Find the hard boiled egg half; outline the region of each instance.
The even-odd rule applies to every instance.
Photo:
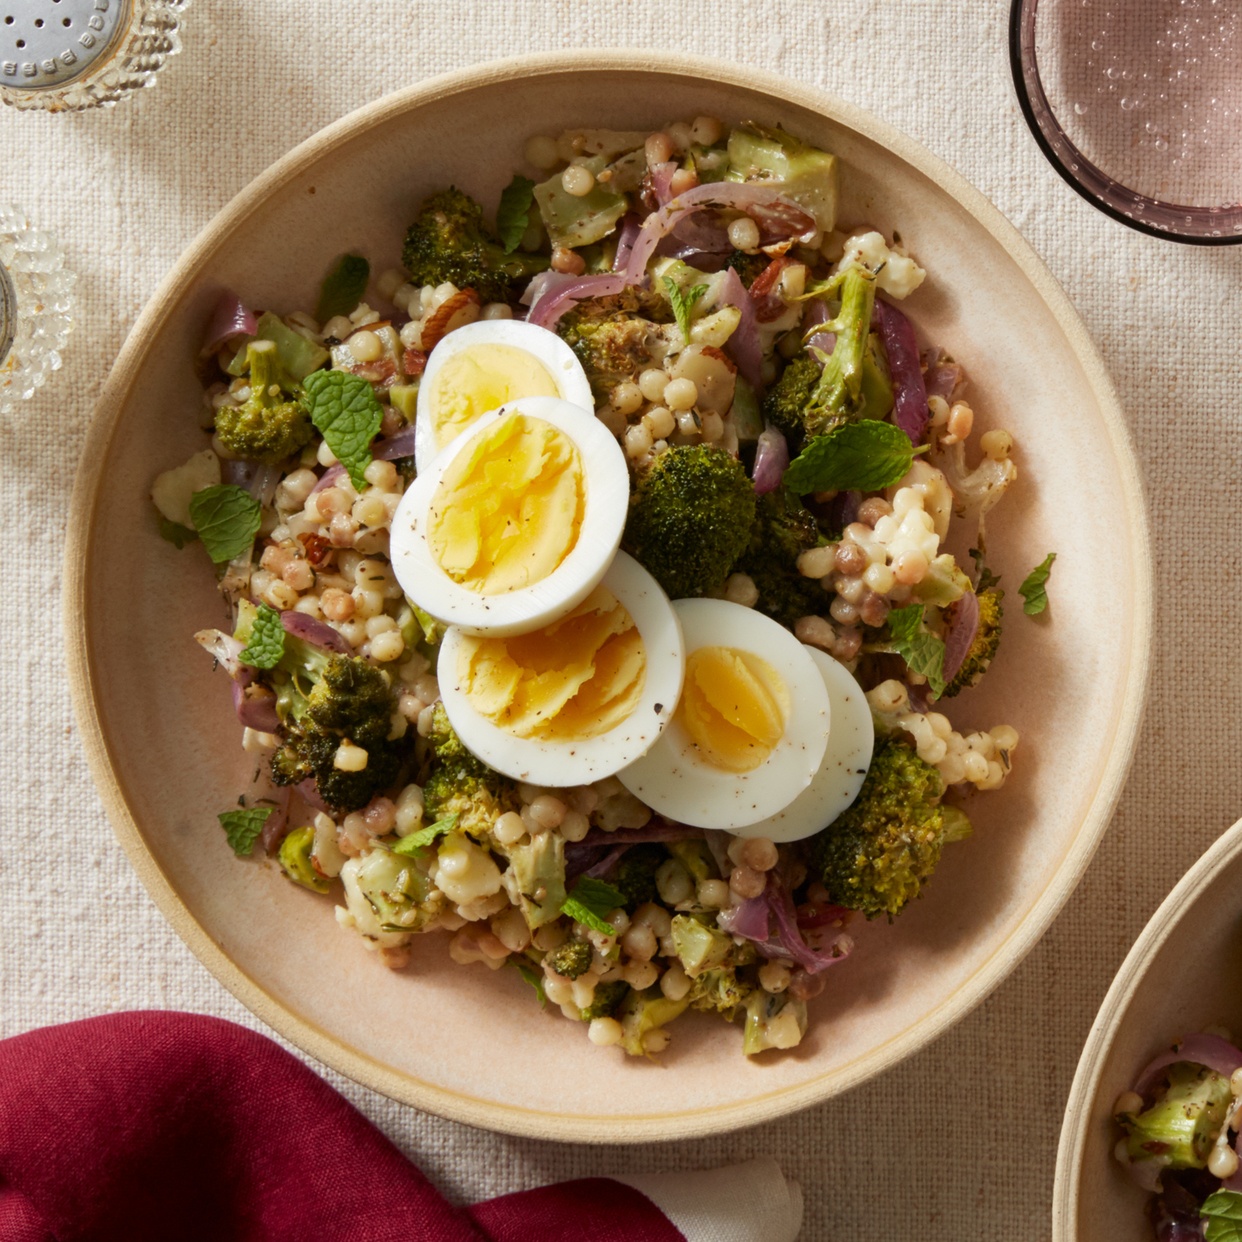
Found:
[[[447,334],[432,349],[419,384],[415,423],[415,458],[418,474],[425,472],[441,452],[484,413],[525,397],[557,397],[593,413],[594,402],[585,372],[571,349],[556,333],[541,327],[513,320],[488,320],[466,325]]]
[[[579,605],[600,582],[619,545],[629,503],[629,477],[622,449],[594,413],[556,397],[531,397],[483,414],[451,443],[404,493],[391,525],[390,556],[396,576],[407,596],[431,615],[474,634],[514,634],[549,623]]]
[[[809,650],[779,623],[751,609],[722,600],[690,599],[672,603],[685,635],[686,668],[682,696],[670,725],[643,756],[617,775],[622,784],[656,812],[688,825],[735,831],[776,816],[810,786],[823,766],[832,716],[828,686]]]
[[[472,635],[454,626],[443,635],[437,670],[442,699],[451,722],[467,748],[491,767],[520,781],[557,786],[589,783],[619,771],[650,748],[670,720],[681,693],[684,660],[681,628],[670,601],[649,573],[625,553],[618,553],[599,585],[569,613],[537,629],[511,636]]]

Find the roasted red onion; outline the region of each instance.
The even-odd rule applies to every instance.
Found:
[[[635,829],[621,829],[611,832],[593,826],[580,844],[587,845],[598,845],[605,844],[613,846],[638,844],[648,842],[663,842],[696,839],[703,839],[704,829],[654,818],[646,827]]]
[[[221,461],[221,470],[222,482],[240,487],[244,490],[249,490],[258,468],[255,463],[232,459]]]
[[[238,721],[244,726],[266,733],[276,733],[281,724],[276,708],[276,697],[270,693],[259,695],[248,695],[247,690],[251,688],[253,677],[235,678],[231,682],[233,704]]]
[[[726,344],[726,348],[737,366],[739,373],[759,396],[762,392],[762,351],[754,305],[736,270],[730,268],[721,284],[717,301],[722,305],[732,305],[741,311],[741,320]]]
[[[1195,1033],[1186,1036],[1170,1050],[1154,1058],[1141,1072],[1132,1090],[1145,1096],[1164,1070],[1174,1064],[1185,1062],[1203,1065],[1227,1078],[1242,1065],[1242,1051],[1226,1040],[1218,1036],[1202,1033]]]
[[[349,656],[353,654],[353,649],[346,639],[329,624],[306,613],[289,610],[281,612],[281,623],[286,632],[315,646],[339,654]]]
[[[290,807],[293,791],[290,787],[281,789],[275,800],[276,804],[265,821],[260,836],[261,845],[265,852],[270,855],[276,852],[287,833]]]
[[[921,442],[930,418],[926,391],[914,329],[907,317],[891,304],[876,298],[872,322],[877,326],[886,352],[894,393],[893,423],[903,430],[915,446]]]
[[[302,781],[295,786],[298,793],[308,805],[320,811],[329,812],[329,808],[320,795],[315,781],[313,777]]]
[[[958,397],[965,383],[964,370],[959,364],[947,361],[939,350],[930,350],[923,355],[925,387],[928,397],[939,396],[950,403]]]
[[[674,174],[678,169],[677,163],[671,160],[654,165],[650,171],[650,181],[652,192],[660,206],[666,205],[672,198],[671,182]]]
[[[977,634],[979,621],[979,606],[977,596],[968,590],[952,607],[949,613],[948,626],[945,636],[945,648],[943,666],[943,676],[946,683],[951,682],[960,670],[964,661]]]
[[[311,495],[333,486],[339,481],[346,477],[347,472],[343,466],[338,463],[329,467],[319,479],[311,491]]]
[[[628,283],[625,273],[615,272],[575,277],[568,283],[553,288],[535,300],[527,317],[527,322],[553,330],[557,322],[577,301],[588,298],[608,296],[622,291]]]
[[[628,213],[621,220],[618,233],[617,246],[612,267],[613,271],[619,272],[624,271],[641,227],[641,219],[633,213]]]
[[[230,341],[239,336],[253,336],[257,330],[257,318],[232,292],[224,292],[219,298],[208,321],[202,353],[205,356],[213,354]]]
[[[830,321],[827,304],[821,299],[816,298],[809,301],[803,319],[804,333],[817,325]],[[830,356],[835,347],[836,333],[825,331],[814,334],[806,340],[807,349],[817,349]]]
[[[415,449],[415,427],[408,427],[392,437],[375,442],[372,446],[371,451],[373,459],[390,461],[413,456]]]
[[[754,491],[758,494],[766,494],[779,488],[790,460],[787,442],[783,432],[768,424],[758,439],[753,471]]]
[[[725,931],[752,941],[761,955],[770,959],[780,958],[796,962],[808,975],[815,975],[842,961],[853,950],[853,938],[843,932],[835,935],[826,948],[817,948],[808,943],[798,925],[792,898],[777,874],[769,871],[764,893],[718,914],[718,925]]]

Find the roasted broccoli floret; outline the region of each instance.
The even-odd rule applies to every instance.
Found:
[[[388,680],[380,670],[363,659],[326,652],[287,634],[284,654],[273,675],[278,697],[278,710],[283,710],[285,741],[271,758],[271,777],[277,785],[291,785],[313,777],[321,799],[337,811],[357,811],[394,782],[402,762],[396,743],[389,740],[393,702]],[[354,769],[358,759],[350,747],[364,751],[363,767]]]
[[[785,433],[795,445],[862,417],[884,419],[892,407],[892,390],[882,346],[870,329],[875,293],[875,276],[865,268],[851,267],[834,279],[825,297],[835,292],[841,299],[837,317],[818,326],[814,331],[835,334],[835,347],[828,356],[813,346],[793,356],[776,383],[767,390],[763,405],[764,417]]]
[[[590,969],[593,953],[593,946],[585,939],[571,938],[557,948],[549,952],[544,960],[544,964],[559,975],[569,979],[577,979]]]
[[[750,576],[759,592],[757,609],[791,629],[799,618],[822,612],[828,599],[817,580],[805,577],[798,571],[797,560],[801,553],[818,545],[822,541],[815,516],[797,499],[782,488],[759,497],[748,547],[735,569]]]
[[[979,610],[978,628],[967,654],[955,676],[946,686],[941,698],[952,697],[979,682],[994,658],[1000,642],[1003,612],[1002,602],[1004,592],[996,587],[989,587],[977,595]]]
[[[760,253],[752,254],[742,251],[734,250],[726,261],[725,267],[735,269],[744,286],[748,289],[771,262],[767,255]]]
[[[672,599],[700,596],[720,588],[749,543],[756,505],[754,490],[740,462],[721,449],[705,445],[672,446],[659,456],[639,481],[631,506],[625,534],[625,546],[653,575]]]
[[[640,371],[654,364],[653,348],[663,340],[657,326],[671,321],[671,312],[667,301],[650,292],[627,288],[623,293],[602,298],[583,299],[558,320],[557,332],[571,347],[583,366],[597,401],[605,401],[615,386],[623,381],[635,379]]]
[[[726,967],[705,971],[694,980],[689,995],[691,1007],[697,1010],[719,1013],[728,1020],[732,1020],[739,1006],[745,1003],[754,990],[753,986],[738,977],[734,969]]]
[[[423,785],[425,819],[430,822],[456,814],[458,830],[480,839],[488,837],[497,818],[518,805],[513,783],[475,757],[463,744],[451,724],[442,703],[436,703],[428,738],[432,752],[432,768]]]
[[[591,1005],[580,1010],[581,1020],[588,1022],[596,1018],[612,1016],[623,1002],[630,989],[624,981],[616,980],[604,983],[600,983],[596,987]]]
[[[944,844],[970,832],[967,819],[959,810],[940,806],[944,785],[936,768],[920,759],[914,747],[899,736],[881,736],[877,740],[869,772],[854,803],[810,842],[810,873],[824,884],[832,903],[863,912],[869,919],[883,913],[892,918],[919,893],[940,860]]]
[[[1124,1115],[1118,1119],[1126,1132],[1126,1148],[1131,1161],[1158,1159],[1169,1169],[1205,1168],[1212,1145],[1225,1122],[1231,1098],[1230,1079],[1204,1066],[1180,1061],[1167,1070],[1167,1084],[1150,1108],[1136,1115]]]
[[[549,260],[544,256],[515,253],[508,255],[484,226],[482,208],[467,195],[453,187],[431,196],[425,201],[405,237],[402,259],[415,285],[434,285],[450,281],[460,289],[472,288],[486,301],[509,301],[514,283],[548,268]]]
[[[665,849],[658,843],[640,843],[629,848],[622,856],[608,875],[608,883],[625,895],[625,909],[632,911],[641,905],[658,900],[656,872],[669,856]]]
[[[275,343],[267,340],[255,340],[247,346],[250,396],[239,406],[224,405],[216,411],[215,428],[220,442],[233,456],[267,465],[274,465],[284,461],[302,449],[311,440],[313,429],[307,410],[297,398],[300,388],[282,369]]]

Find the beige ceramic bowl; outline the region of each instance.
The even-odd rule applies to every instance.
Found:
[[[1135,1185],[1111,1154],[1118,1136],[1111,1114],[1114,1101],[1133,1084],[1141,1068],[1180,1037],[1216,1024],[1242,1034],[1242,820],[1234,824],[1191,868],[1156,911],[1121,966],[1095,1019],[1072,1085],[1060,1136],[1053,1204],[1053,1242],[1131,1242],[1151,1236],[1143,1209],[1149,1196]]]
[[[384,98],[308,140],[251,185],[204,231],[153,296],[116,363],[92,426],[75,497],[67,562],[67,608],[72,674],[88,754],[115,828],[153,898],[204,963],[255,1013],[320,1060],[390,1096],[455,1119],[516,1133],[592,1141],[661,1139],[752,1124],[833,1096],[906,1057],[962,1017],[1017,965],[1072,891],[1108,822],[1131,754],[1148,665],[1150,572],[1140,485],[1117,402],[1099,359],[1069,303],[1024,241],[980,194],[922,148],[852,107],[749,69],[647,54],[579,53],[487,65]],[[516,973],[453,966],[439,937],[420,943],[411,970],[393,975],[336,925],[327,903],[285,882],[270,865],[234,861],[214,819],[249,785],[254,765],[242,752],[225,685],[189,636],[224,616],[201,550],[176,551],[158,538],[146,496],[153,476],[202,445],[193,361],[209,309],[222,287],[240,290],[250,304],[289,310],[313,305],[324,265],[347,248],[369,254],[378,271],[396,261],[403,229],[424,193],[453,182],[494,204],[530,136],[580,124],[643,128],[702,113],[777,123],[842,157],[843,219],[901,231],[932,275],[908,306],[926,341],[942,343],[968,366],[980,421],[1014,430],[1023,479],[989,525],[995,564],[1010,587],[1055,548],[1051,614],[1039,622],[1014,614],[990,681],[952,704],[962,725],[1015,724],[1024,738],[1011,784],[972,805],[976,839],[950,851],[927,896],[892,926],[866,926],[855,960],[833,971],[804,1044],[792,1055],[744,1060],[738,1030],[697,1015],[679,1024],[663,1069],[591,1046],[580,1028],[541,1012]],[[1084,531],[1109,531],[1109,555]]]

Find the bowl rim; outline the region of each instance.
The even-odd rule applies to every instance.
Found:
[[[1058,1146],[1053,1189],[1053,1242],[1078,1242],[1077,1208],[1085,1148],[1091,1123],[1096,1119],[1089,1113],[1124,1011],[1150,966],[1178,927],[1194,914],[1194,896],[1201,892],[1242,855],[1242,818],[1223,832],[1181,878],[1152,915],[1119,968],[1096,1015],[1079,1060],[1067,1100]]]
[[[88,432],[71,502],[65,558],[63,606],[71,695],[90,769],[114,831],[152,900],[202,964],[261,1021],[318,1061],[382,1095],[452,1120],[513,1135],[591,1143],[650,1142],[741,1129],[783,1116],[850,1090],[923,1048],[978,1006],[1036,944],[1079,882],[1113,814],[1134,753],[1151,661],[1151,554],[1141,476],[1121,407],[1100,355],[1068,297],[1029,244],[980,191],[923,146],[859,108],[813,88],[753,67],[675,53],[615,48],[505,58],[435,77],[372,101],[305,139],[248,184],[207,224],[160,282],[127,336],[99,398]],[[180,301],[193,273],[218,245],[312,159],[321,160],[363,131],[437,99],[516,79],[569,73],[658,73],[764,93],[827,118],[890,150],[949,194],[1001,245],[1036,291],[1065,335],[1101,412],[1117,466],[1129,532],[1135,600],[1126,686],[1094,798],[1048,884],[1028,913],[968,978],[919,1023],[854,1060],[814,1079],[736,1102],[679,1114],[589,1115],[514,1106],[451,1090],[399,1072],[344,1042],[272,995],[231,960],[184,904],[144,841],[111,758],[111,744],[96,701],[87,616],[87,547],[117,418],[134,385],[146,338]]]

